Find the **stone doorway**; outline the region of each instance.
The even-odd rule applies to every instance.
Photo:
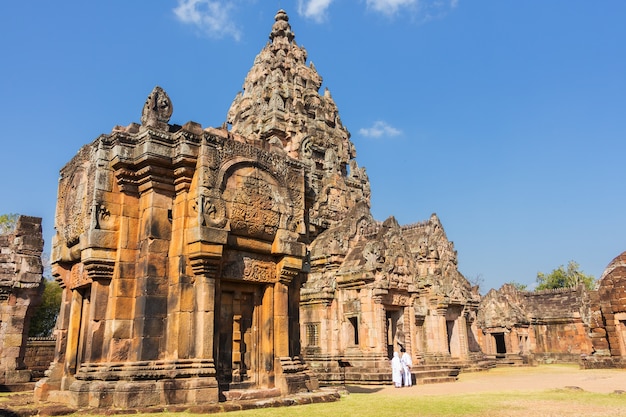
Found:
[[[496,348],[496,357],[499,358],[504,358],[506,355],[506,345],[505,340],[504,333],[492,333],[495,342]]]
[[[403,329],[403,309],[386,309],[386,336],[387,354],[388,358],[392,358],[394,352],[400,352],[400,348],[405,347],[405,341]]]
[[[455,321],[453,320],[447,320],[446,323],[447,339],[448,347],[448,351],[451,355],[453,350],[453,349],[452,345],[454,332],[455,332]]]
[[[451,356],[457,358],[462,356],[461,339],[462,335],[461,334],[462,329],[459,323],[459,321],[463,307],[459,305],[450,305],[446,312],[446,327],[448,352]]]
[[[257,323],[259,319],[257,308],[260,298],[260,290],[254,286],[242,286],[226,284],[222,286],[217,327],[219,334],[219,340],[217,350],[217,376],[219,383],[223,390],[228,390],[232,388],[244,388],[257,385],[259,381],[259,360],[258,356],[259,336]]]

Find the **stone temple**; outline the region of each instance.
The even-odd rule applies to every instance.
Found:
[[[458,271],[456,253],[436,215],[424,222],[402,227],[393,217],[379,223],[370,214],[370,184],[364,168],[357,166],[355,148],[328,90],[321,92],[322,79],[311,62],[307,63],[307,50],[297,45],[285,11],[278,11],[266,46],[261,50],[228,112],[224,127],[207,129],[192,121],[180,126],[169,123],[174,105],[164,90],[156,86],[145,103],[140,123],[116,128],[87,145],[61,170],[52,254],[53,275],[65,289],[56,334],[56,355],[46,378],[37,383],[35,398],[64,402],[74,406],[115,407],[209,403],[240,398],[253,391],[276,396],[318,389],[319,382],[337,382],[341,378],[367,383],[390,381],[389,356],[404,347],[420,365],[451,363],[462,366],[482,359],[475,319],[480,297]]]

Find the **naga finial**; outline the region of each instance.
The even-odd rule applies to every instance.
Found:
[[[168,123],[172,114],[173,110],[172,102],[166,92],[161,87],[156,86],[148,97],[143,108],[141,120],[142,125],[149,127],[155,127],[163,130],[167,130]]]

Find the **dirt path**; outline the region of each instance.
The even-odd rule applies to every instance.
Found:
[[[588,392],[607,393],[612,393],[616,391],[626,391],[626,370],[608,369],[580,370],[577,365],[543,365],[538,367],[496,368],[485,372],[467,373],[462,373],[456,382],[412,386],[397,389],[391,386],[348,386],[349,392],[382,392],[395,395],[438,395],[489,392],[518,391],[540,391],[550,389],[559,389],[576,387]]]

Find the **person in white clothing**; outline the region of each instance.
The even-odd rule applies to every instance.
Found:
[[[402,387],[403,370],[403,366],[400,359],[398,352],[395,352],[391,361],[392,373],[392,380],[396,388]]]
[[[409,355],[403,347],[401,350],[402,354],[401,358],[401,362],[403,369],[403,374],[404,386],[412,386],[412,374],[411,376],[412,360],[410,354]]]

